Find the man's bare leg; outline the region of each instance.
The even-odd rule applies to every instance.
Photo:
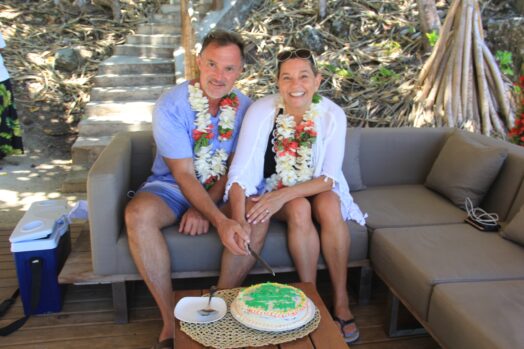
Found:
[[[241,285],[245,278],[256,263],[256,259],[252,256],[239,256],[233,255],[229,250],[224,249],[221,260],[221,269],[217,287],[221,289],[237,287]],[[258,254],[262,249],[269,225],[269,220],[263,223],[251,224],[251,230],[250,245]],[[229,202],[220,209],[229,217],[231,216]],[[253,204],[250,200],[246,200],[246,211],[247,213]]]
[[[161,228],[173,224],[176,218],[172,211],[163,200],[151,193],[141,192],[136,195],[126,208],[125,218],[131,254],[139,272],[153,296],[160,310],[163,322],[163,327],[159,336],[160,341],[174,337],[174,316],[173,311],[174,307],[170,257],[167,244],[161,232]]]

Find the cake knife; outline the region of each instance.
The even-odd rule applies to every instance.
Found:
[[[251,247],[249,243],[246,244],[246,245],[249,252],[274,276],[275,276],[275,273],[269,264],[254,251]]]

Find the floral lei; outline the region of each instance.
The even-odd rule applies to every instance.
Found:
[[[194,148],[195,158],[194,163],[196,175],[199,180],[208,190],[220,177],[226,173],[226,165],[228,154],[224,149],[218,148],[213,152],[210,142],[215,136],[213,133],[213,127],[209,110],[209,103],[208,99],[200,88],[199,82],[188,86],[189,92],[189,101],[192,108],[197,114],[194,122],[195,128],[192,134],[194,141]],[[236,112],[239,105],[239,100],[237,95],[233,91],[222,98],[219,105],[220,111],[218,130],[218,141],[223,142],[232,138]]]
[[[316,140],[317,134],[315,120],[318,115],[317,107],[320,100],[317,96],[313,101],[309,108],[305,113],[301,121],[297,126],[293,116],[285,113],[279,114],[276,119],[276,127],[273,134],[273,150],[275,154],[276,168],[276,173],[266,179],[266,190],[271,191],[285,187],[294,185],[311,179],[313,175],[312,160],[312,147]],[[284,110],[284,106],[281,98],[276,108]]]

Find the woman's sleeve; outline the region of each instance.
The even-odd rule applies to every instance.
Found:
[[[327,114],[326,122],[324,126],[325,135],[324,160],[322,164],[322,170],[320,174],[336,181],[338,175],[341,171],[344,157],[346,132],[347,130],[347,120],[344,111],[338,106],[332,102],[330,102],[331,105]]]
[[[229,189],[233,183],[236,183],[244,189],[246,197],[257,193],[257,187],[262,180],[263,174],[264,154],[267,141],[266,137],[263,136],[267,134],[268,115],[271,111],[267,99],[263,99],[253,103],[247,111],[242,124],[237,145],[232,163],[228,173],[228,180],[225,192],[224,201],[227,201]]]

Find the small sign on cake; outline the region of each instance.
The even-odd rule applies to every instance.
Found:
[[[242,324],[253,329],[264,331],[274,331],[278,332],[292,330],[300,327],[306,324],[314,318],[316,310],[314,303],[299,289],[288,285],[267,282],[248,287],[239,292],[237,296],[231,304],[230,311],[233,317]]]

